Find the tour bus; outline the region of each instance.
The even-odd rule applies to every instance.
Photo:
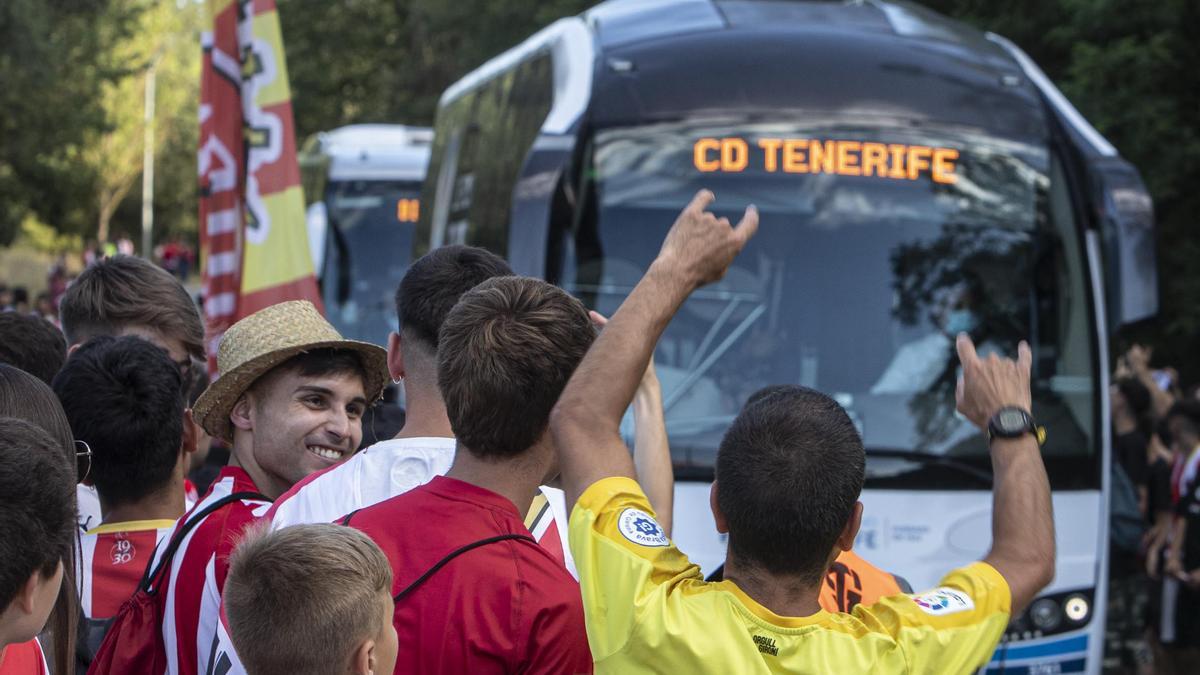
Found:
[[[383,345],[396,326],[394,294],[411,261],[414,231],[420,210],[420,193],[434,132],[428,128],[396,125],[364,124],[347,126],[314,135],[304,145],[299,158],[306,202],[310,248],[327,317],[344,337]],[[375,408],[364,427],[363,446],[392,437],[403,424],[402,391],[390,384],[381,406]]]
[[[1021,338],[1033,345],[1034,415],[1049,433],[1042,451],[1052,487],[1057,537],[1056,577],[1025,613],[1014,617],[985,673],[1099,672],[1103,648],[1107,568],[1109,471],[1108,340],[1116,329],[1157,312],[1152,206],[1138,173],[1074,108],[1021,49],[999,35],[979,32],[914,5],[889,2],[782,2],[759,0],[610,0],[579,16],[560,20],[463,77],[441,96],[413,255],[450,243],[481,245],[507,257],[517,272],[557,283],[603,314],[614,312],[653,259],[677,214],[700,187],[715,192],[714,213],[736,220],[749,203],[759,207],[761,227],[723,280],[695,292],[667,329],[655,353],[677,481],[673,539],[707,574],[723,560],[725,542],[715,531],[707,501],[721,435],[751,393],[768,384],[791,383],[817,388],[838,399],[859,429],[868,453],[864,521],[854,550],[920,589],[934,587],[944,572],[984,556],[990,544],[991,467],[985,438],[955,411],[955,333],[967,330],[983,352],[1014,353]]]

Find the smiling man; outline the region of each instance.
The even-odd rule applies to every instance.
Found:
[[[343,339],[310,302],[294,301],[271,306],[239,321],[224,334],[218,353],[220,375],[198,399],[193,409],[196,420],[210,435],[224,439],[232,448],[231,459],[200,502],[179,522],[194,524],[171,560],[169,576],[157,595],[165,604],[162,631],[169,674],[192,675],[210,672],[211,647],[219,617],[220,596],[228,571],[228,558],[246,525],[266,509],[266,505],[304,477],[350,457],[361,441],[363,413],[381,394],[387,380],[386,351],[374,345]]]

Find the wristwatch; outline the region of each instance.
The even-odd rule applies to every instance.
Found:
[[[1038,426],[1032,416],[1027,410],[1013,406],[1007,406],[1000,409],[988,422],[988,443],[997,438],[1018,438],[1027,434],[1032,434],[1041,446],[1044,442],[1046,435],[1044,427]]]

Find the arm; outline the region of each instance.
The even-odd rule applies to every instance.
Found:
[[[997,570],[1009,585],[1012,598],[1011,614],[1019,613],[1054,576],[1055,544],[1050,488],[1037,441],[1030,434],[1014,439],[995,439],[990,446],[994,473],[993,498],[993,542],[991,550],[983,560]],[[1032,357],[1028,344],[1021,342],[1017,362],[993,356],[980,360],[968,336],[960,335],[957,344],[964,375],[958,386],[958,410],[985,432],[992,416],[1004,406],[1016,406],[1027,410],[1031,408],[1030,377]]]
[[[672,536],[674,476],[669,444],[666,431],[661,387],[651,358],[633,401],[635,434],[634,449],[634,461],[638,479],[655,512],[657,519],[667,536]]]
[[[559,452],[562,480],[569,510],[590,484],[610,476],[635,477],[634,465],[618,430],[621,418],[632,399],[654,348],[667,323],[693,290],[722,277],[729,265],[757,228],[757,211],[750,207],[736,228],[704,210],[714,199],[712,193],[702,189],[682,213],[672,227],[657,258],[599,336],[567,384],[551,416],[550,429]]]
[[[674,480],[668,438],[666,433],[661,386],[656,373],[652,355],[633,398],[633,409],[635,436],[633,454],[636,476],[653,508],[658,522],[667,536],[671,536]],[[589,314],[594,324],[602,330],[609,320],[599,313],[592,310]]]

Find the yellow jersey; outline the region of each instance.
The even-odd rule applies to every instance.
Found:
[[[937,588],[920,594],[889,596],[871,605],[858,605],[850,614],[822,611],[807,617],[780,617],[751,598],[730,581],[705,582],[699,569],[664,535],[641,488],[630,478],[616,477],[600,480],[587,489],[573,509],[569,522],[569,543],[577,565],[584,604],[587,633],[597,673],[803,673],[843,675],[853,673],[970,673],[987,662],[1008,622],[1011,598],[1007,583],[995,569],[981,561],[949,573]]]

